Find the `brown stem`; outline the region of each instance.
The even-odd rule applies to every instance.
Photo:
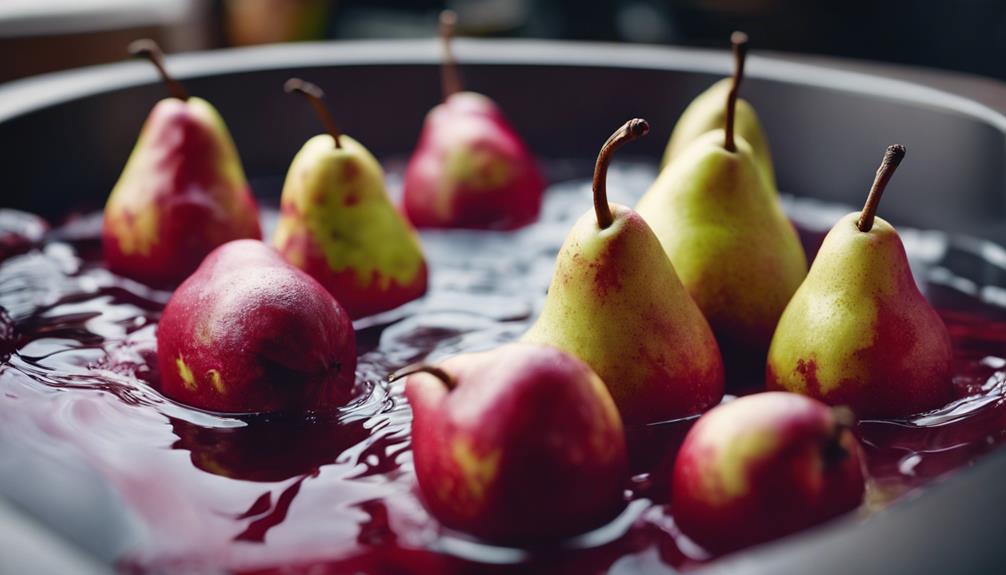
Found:
[[[456,383],[450,375],[440,367],[424,363],[415,363],[402,368],[396,371],[387,377],[387,382],[391,383],[403,378],[419,373],[426,373],[435,377],[441,381],[448,389],[455,389]]]
[[[731,34],[731,41],[735,64],[731,85],[728,95],[726,107],[725,130],[725,137],[724,148],[730,152],[736,152],[735,131],[736,102],[738,98],[740,85],[743,78],[747,49],[748,37],[744,32],[736,31]]]
[[[184,101],[188,99],[189,95],[182,85],[169,74],[165,67],[163,53],[157,44],[153,40],[147,39],[141,39],[133,42],[128,46],[128,51],[131,56],[145,58],[152,63],[168,88],[173,97]]]
[[[608,169],[613,153],[625,143],[634,140],[647,134],[650,128],[647,120],[637,118],[628,121],[612,134],[603,145],[596,161],[592,184],[595,214],[600,228],[605,229],[613,223],[613,217],[607,201],[606,178]]]
[[[887,148],[882,162],[876,173],[875,179],[857,224],[858,229],[862,232],[869,232],[872,228],[876,212],[883,193],[887,185],[906,153],[906,146],[895,144]]]
[[[844,406],[831,407],[832,416],[834,423],[834,429],[832,434],[826,441],[823,448],[822,455],[824,461],[826,465],[833,465],[838,463],[845,459],[849,454],[847,450],[842,444],[842,440],[846,432],[852,429],[857,424],[857,419],[852,410]]]
[[[441,69],[442,95],[445,100],[452,95],[461,91],[462,87],[457,63],[452,48],[452,39],[455,33],[457,18],[456,13],[450,10],[445,10],[440,13],[439,24],[439,34],[442,42],[444,54]]]
[[[334,140],[336,148],[341,148],[340,138],[341,134],[336,125],[329,111],[324,104],[323,100],[324,96],[324,92],[317,86],[309,82],[304,81],[298,78],[289,78],[284,85],[284,89],[286,93],[296,93],[302,95],[309,101],[326,130]]]

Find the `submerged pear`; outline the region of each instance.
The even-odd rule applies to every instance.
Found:
[[[556,269],[541,315],[522,339],[527,342],[549,344],[573,354],[591,366],[607,385],[626,424],[642,424],[696,414],[719,402],[723,393],[723,367],[716,341],[704,317],[686,291],[654,233],[640,215],[625,206],[607,203],[605,178],[612,153],[623,144],[648,132],[648,123],[637,119],[626,123],[607,140],[598,158],[594,176],[594,209],[581,217],[570,232],[557,256]]]
[[[731,382],[736,383],[760,376],[771,339],[780,315],[807,273],[806,257],[796,231],[783,212],[776,192],[760,171],[753,149],[747,141],[735,134],[734,113],[738,93],[734,89],[725,102],[725,126],[700,137],[681,155],[665,168],[637,205],[638,212],[651,226],[692,298],[702,311],[716,335]]]
[[[785,310],[774,336],[768,358],[766,379],[769,388],[803,393],[834,405],[848,405],[861,417],[901,417],[939,407],[952,397],[951,361],[952,353],[950,338],[944,323],[920,292],[914,280],[903,245],[894,227],[874,214],[885,186],[906,152],[903,146],[889,147],[863,211],[844,216],[827,235],[807,277]]]
[[[157,68],[175,96],[159,101],[147,118],[137,143],[105,206],[102,234],[103,251],[107,266],[115,272],[152,285],[169,285],[178,283],[194,271],[206,255],[216,247],[231,240],[261,237],[257,208],[244,174],[234,143],[220,115],[208,101],[189,96],[180,85],[165,72],[160,52],[151,41],[140,41],[131,46],[131,52],[148,58]]]
[[[310,139],[295,157],[288,172],[281,200],[281,215],[272,243],[285,259],[318,280],[343,306],[354,319],[396,307],[421,296],[427,289],[427,267],[416,232],[394,206],[386,192],[383,171],[379,163],[367,149],[354,139],[339,132],[321,101],[322,93],[315,85],[292,78],[287,84],[287,91],[303,94],[311,101],[329,132]]]
[[[731,37],[731,42],[735,56],[735,69],[732,77],[718,81],[693,100],[679,118],[665,150],[661,166],[665,167],[684,152],[695,140],[709,131],[722,128],[726,121],[726,102],[732,90],[736,90],[743,78],[747,37],[743,32],[734,32]],[[754,108],[745,99],[737,99],[734,123],[736,133],[750,144],[757,164],[773,188],[776,184],[770,149],[760,121]]]

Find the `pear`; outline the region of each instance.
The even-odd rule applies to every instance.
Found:
[[[735,60],[735,69],[732,77],[718,81],[693,100],[680,117],[670,138],[660,166],[664,167],[686,150],[691,143],[707,132],[720,128],[725,124],[726,101],[732,91],[736,92],[743,78],[748,36],[742,32],[734,32],[730,37]],[[734,122],[736,132],[751,145],[757,163],[772,187],[776,186],[775,178],[770,149],[759,119],[754,109],[746,100],[737,99]]]
[[[951,342],[945,325],[920,292],[914,281],[902,242],[893,226],[875,215],[882,193],[905,152],[904,146],[889,146],[862,212],[847,214],[827,234],[807,277],[787,307],[776,330],[768,356],[766,380],[769,389],[787,390],[808,395],[833,405],[846,404],[861,417],[901,417],[942,406],[952,398]]]
[[[535,544],[584,532],[610,521],[625,505],[623,488],[626,475],[626,444],[623,426],[615,405],[600,378],[581,361],[557,349],[547,346],[510,343],[494,350],[451,357],[437,366],[409,366],[391,377],[407,377],[405,391],[413,412],[411,441],[417,481],[427,509],[444,525],[495,542]]]
[[[688,432],[676,457],[671,481],[666,484],[676,524],[684,534],[707,550],[719,554],[775,539],[824,522],[858,507],[862,502],[865,488],[862,450],[853,432],[855,417],[847,408],[831,407],[812,399],[792,393],[771,392],[751,394],[718,406],[702,416]]]
[[[768,347],[780,315],[807,273],[807,261],[796,231],[783,212],[776,191],[762,174],[751,144],[735,134],[734,118],[737,93],[734,89],[725,102],[725,127],[700,136],[687,150],[664,169],[635,208],[653,229],[691,296],[705,315],[717,337],[731,384],[747,380],[753,375],[760,380]]]
[[[152,285],[174,285],[192,273],[206,255],[216,247],[233,239],[261,239],[257,207],[248,184],[234,143],[221,117],[211,104],[199,98],[189,97],[182,86],[166,73],[160,51],[150,40],[141,40],[130,46],[131,53],[148,58],[158,70],[174,96],[158,102],[147,118],[137,143],[105,206],[102,234],[103,251],[108,268],[115,272]]]
[[[403,210],[413,224],[421,228],[515,229],[536,221],[540,210],[545,181],[531,152],[495,103],[484,95],[462,91],[456,64],[450,45],[456,19],[452,12],[446,10],[441,17],[441,33],[446,53],[442,71],[444,101],[427,114],[416,149],[408,164],[403,185]]]
[[[339,132],[322,101],[323,93],[317,86],[295,78],[286,83],[287,92],[302,94],[311,102],[329,133],[312,137],[295,157],[289,169],[282,193],[280,218],[272,243],[286,260],[318,280],[343,306],[354,319],[394,308],[423,295],[427,288],[427,265],[415,230],[393,205],[385,189],[383,169],[372,154],[356,140]]]
[[[157,351],[161,391],[168,397],[197,408],[228,413],[267,412],[295,412],[335,408],[351,400],[357,362],[355,333],[347,313],[316,280],[282,260],[272,248],[258,240],[236,240],[222,245],[209,254],[195,272],[176,289],[166,305],[157,327]]]
[[[626,207],[606,202],[606,174],[612,153],[624,143],[646,134],[650,126],[642,119],[629,120],[606,141],[598,157],[593,180],[594,210],[581,217],[568,235],[558,255],[554,275],[541,315],[522,339],[527,342],[552,345],[572,354],[591,366],[608,387],[626,424],[643,424],[696,414],[719,402],[723,394],[724,376],[720,353],[710,327],[686,291],[654,233],[640,215]]]

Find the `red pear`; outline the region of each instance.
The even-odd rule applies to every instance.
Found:
[[[413,410],[412,445],[418,482],[426,507],[443,525],[497,542],[525,542],[569,536],[586,531],[610,520],[624,506],[623,487],[626,471],[625,439],[619,412],[601,380],[586,364],[555,348],[528,344],[509,344],[492,351],[456,356],[435,367],[406,368],[406,393]]]
[[[234,143],[220,115],[208,101],[192,97],[165,71],[159,49],[151,41],[140,41],[131,46],[131,53],[150,58],[175,96],[162,100],[154,107],[145,123],[137,143],[105,207],[102,238],[105,260],[112,271],[152,285],[175,285],[193,272],[205,256],[217,246],[234,239],[261,237],[257,208],[244,174]]]
[[[174,292],[163,313],[157,334],[162,393],[171,398],[194,407],[221,412],[268,412],[319,409],[338,406],[349,400],[355,378],[356,357],[355,334],[347,313],[316,280],[282,260],[278,254],[262,242],[254,240],[234,240],[214,250],[188,279]]]
[[[453,13],[445,12],[440,19],[446,55],[443,67],[444,102],[433,109],[426,118],[416,150],[409,163],[405,174],[403,210],[415,226],[423,228],[515,229],[533,222],[539,214],[545,182],[530,151],[493,101],[481,94],[462,92],[450,46],[455,19]]]
[[[717,407],[701,417],[685,438],[675,463],[672,482],[671,511],[683,532],[706,549],[721,553],[768,541],[820,523],[858,507],[865,493],[860,446],[849,428],[854,423],[851,412],[842,408],[833,409],[822,403],[804,396],[781,392],[769,392],[744,397]]]

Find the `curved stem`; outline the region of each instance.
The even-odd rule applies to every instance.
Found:
[[[284,85],[284,91],[287,93],[295,93],[304,96],[312,106],[326,130],[334,140],[336,148],[341,148],[340,138],[341,134],[336,125],[329,111],[323,103],[324,92],[317,86],[309,82],[304,81],[298,78],[289,78]]]
[[[444,10],[439,16],[439,33],[443,47],[444,54],[441,69],[442,95],[444,100],[456,93],[461,91],[462,87],[457,63],[452,48],[451,41],[455,33],[457,18],[456,13],[450,10]]]
[[[735,64],[731,85],[728,95],[726,107],[725,130],[725,140],[724,145],[725,149],[731,152],[736,152],[735,129],[736,106],[741,82],[743,78],[747,49],[748,38],[746,34],[736,30],[731,36],[731,41]]]
[[[598,224],[601,229],[609,227],[613,222],[613,217],[607,201],[606,178],[608,169],[613,153],[625,143],[636,139],[647,134],[650,128],[647,120],[637,118],[628,121],[612,134],[603,145],[596,161],[592,184],[594,205],[595,212]]]
[[[456,383],[450,375],[441,368],[430,364],[422,363],[415,363],[402,368],[396,371],[387,377],[387,382],[391,383],[403,378],[419,373],[426,373],[435,377],[441,381],[449,390],[456,388]]]
[[[186,101],[189,97],[189,95],[182,85],[169,74],[165,68],[163,53],[155,41],[148,39],[140,39],[131,43],[128,48],[129,54],[134,57],[140,57],[145,58],[152,63],[168,88],[173,97]]]
[[[906,153],[906,146],[895,144],[887,148],[882,162],[876,173],[875,179],[857,224],[858,229],[862,232],[869,232],[872,228],[876,212],[883,193],[887,185]]]

